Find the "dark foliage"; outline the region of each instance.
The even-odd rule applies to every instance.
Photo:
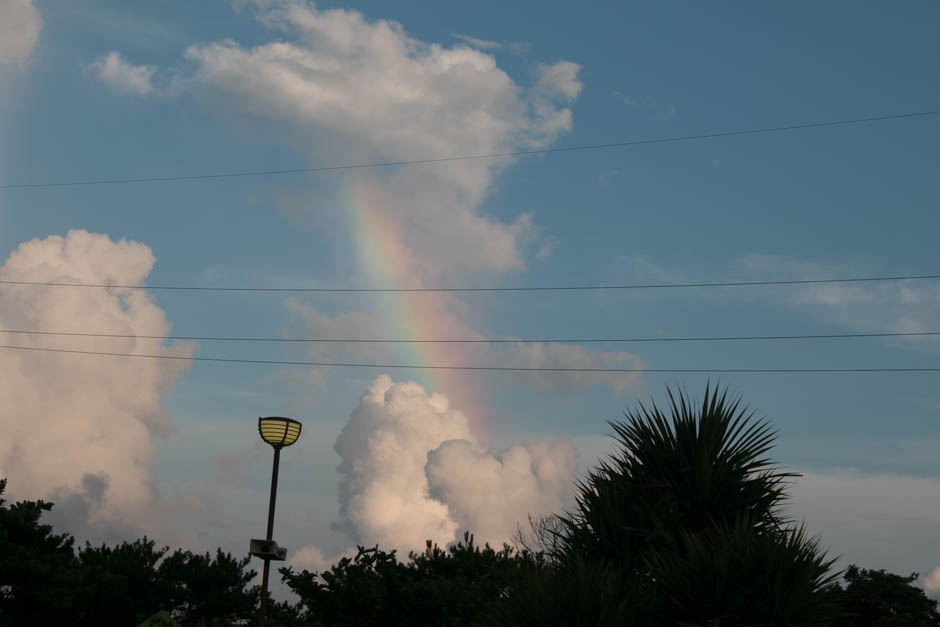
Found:
[[[860,569],[854,565],[850,565],[843,574],[846,584],[840,595],[845,615],[836,624],[840,626],[873,627],[940,627],[940,613],[937,609],[937,602],[927,597],[924,591],[911,585],[917,578],[916,572],[906,577],[879,570]]]
[[[590,473],[580,487],[576,510],[571,516],[561,518],[564,528],[559,543],[563,554],[577,553],[590,558],[609,558],[628,568],[644,570],[642,553],[650,547],[672,546],[679,542],[684,533],[705,530],[746,517],[758,529],[777,530],[785,523],[778,512],[785,495],[785,481],[794,474],[780,471],[767,456],[776,435],[765,421],[752,421],[753,414],[722,392],[706,388],[703,403],[697,408],[681,391],[677,397],[667,389],[671,415],[664,414],[655,403],[625,412],[625,422],[611,422],[619,450]]]
[[[53,534],[51,526],[39,523],[41,515],[52,508],[52,504],[39,501],[24,501],[7,506],[2,496],[7,482],[4,478],[0,482],[0,625],[70,624],[73,609],[83,594],[82,576],[74,557],[71,536]]]
[[[523,581],[502,605],[529,598],[529,606],[517,608],[516,616],[541,610],[534,605],[538,586],[560,586],[578,572],[616,569],[617,576],[605,578],[608,587],[620,582],[615,598],[634,604],[620,624],[707,625],[774,625],[823,624],[833,611],[835,576],[828,573],[832,565],[814,539],[807,539],[801,530],[793,530],[780,513],[790,473],[781,471],[769,458],[775,432],[725,392],[707,387],[703,401],[696,405],[681,391],[677,396],[668,390],[668,414],[654,404],[626,412],[624,422],[612,422],[619,450],[589,474],[580,485],[575,511],[559,518],[551,540],[542,544],[552,547],[552,561],[557,567],[556,581]],[[610,607],[614,600],[597,599],[604,587],[589,591],[598,606]],[[556,615],[573,614],[574,607],[556,609]]]
[[[748,519],[744,518],[732,524],[719,526],[701,533],[685,533],[679,545],[666,550],[657,550],[648,557],[659,600],[657,614],[663,624],[690,625],[819,625],[838,612],[838,590],[834,583],[837,576],[831,572],[833,561],[825,559],[816,540],[807,538],[802,528],[771,532],[758,532]]]
[[[522,550],[476,545],[471,534],[447,550],[433,545],[401,562],[394,551],[359,547],[357,554],[320,573],[280,569],[283,580],[300,599],[297,605],[279,601],[269,606],[268,624],[281,627],[471,625],[735,627],[739,626],[940,627],[937,604],[912,585],[916,577],[848,567],[842,589],[819,542],[779,514],[791,473],[782,472],[768,457],[775,433],[725,393],[707,388],[702,404],[694,404],[682,393],[669,395],[668,414],[653,405],[626,412],[624,422],[611,423],[620,449],[581,482],[575,511],[531,521],[532,536],[518,535]],[[39,519],[53,504],[27,501],[9,505],[2,499],[6,481],[0,481],[0,625],[99,625],[176,624],[203,627],[253,624],[260,595],[247,557],[160,548],[147,538],[112,546],[86,546],[75,553],[71,536],[56,534]]]
[[[74,539],[67,534],[53,534],[50,526],[41,524],[40,517],[53,506],[41,501],[25,501],[8,506],[0,497],[0,625],[135,625],[163,610],[183,625],[204,626],[241,624],[255,617],[259,590],[248,586],[255,572],[246,570],[250,558],[239,559],[219,550],[215,556],[178,550],[167,556],[168,548],[158,548],[147,538],[110,547],[87,545],[76,554],[73,549]],[[278,605],[279,616],[290,617],[289,611]],[[5,488],[7,480],[0,480],[0,495]]]
[[[564,563],[538,569],[509,589],[505,595],[482,613],[476,624],[494,627],[593,627],[645,625],[659,624],[654,619],[647,596],[654,591],[642,581],[625,573],[622,569],[603,561],[587,561],[578,555]]]
[[[157,549],[153,541],[146,538],[131,543],[127,542],[111,547],[104,545],[97,547],[87,546],[78,552],[78,564],[87,594],[82,603],[84,610],[81,625],[136,625],[167,606],[171,588],[157,570],[157,564],[166,552],[166,548]]]
[[[218,549],[214,557],[210,553],[198,554],[187,551],[177,550],[162,561],[157,570],[160,581],[168,590],[167,600],[172,608],[171,615],[183,625],[222,625],[237,624],[254,616],[260,596],[258,587],[248,587],[256,572],[245,569],[252,559],[247,556],[240,559]]]
[[[408,563],[399,562],[394,551],[360,547],[355,557],[345,558],[319,576],[306,570],[298,573],[289,568],[280,570],[285,582],[299,596],[304,619],[319,625],[428,625],[455,626],[471,624],[483,608],[495,601],[518,579],[541,567],[541,558],[525,551],[519,553],[507,546],[498,551],[487,545],[482,548],[475,544],[472,536],[467,534],[462,541],[446,550],[429,543],[424,553],[410,553]]]

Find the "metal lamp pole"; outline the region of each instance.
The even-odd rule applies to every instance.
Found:
[[[266,535],[264,540],[251,539],[250,554],[260,558],[264,561],[263,568],[259,617],[259,626],[265,627],[268,604],[268,590],[271,560],[285,560],[287,549],[279,546],[273,539],[273,529],[281,448],[292,445],[299,438],[302,426],[300,422],[290,418],[278,417],[259,418],[259,432],[263,440],[274,448],[273,464]]]
[[[266,541],[272,541],[273,537],[273,528],[276,498],[280,453],[281,447],[275,445],[269,504],[266,537]],[[264,557],[261,598],[260,605],[259,626],[265,627],[266,623],[266,616],[268,601],[268,590],[270,565],[271,557]]]

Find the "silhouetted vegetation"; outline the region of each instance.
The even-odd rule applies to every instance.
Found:
[[[923,591],[912,585],[919,575],[915,573],[905,577],[880,570],[859,569],[856,565],[850,565],[844,573],[845,587],[842,593],[844,616],[836,624],[847,627],[927,627],[940,626],[940,614],[937,610],[937,603],[925,596]]]
[[[39,523],[42,513],[52,508],[52,504],[41,501],[26,501],[7,506],[2,496],[8,482],[4,478],[0,482],[0,616],[5,624],[13,625],[28,624],[65,624],[83,595],[83,578],[72,548],[74,539],[66,534],[53,534],[51,526]]]
[[[823,624],[837,613],[836,573],[816,542],[780,514],[787,480],[795,475],[781,471],[768,457],[775,433],[724,392],[707,389],[700,406],[681,394],[668,393],[669,415],[654,404],[626,412],[624,422],[611,422],[619,445],[616,453],[596,467],[580,485],[575,511],[559,517],[559,525],[548,530],[555,573],[544,580],[522,581],[488,616],[489,625],[529,624],[526,618],[541,610],[537,606],[539,597],[565,598],[563,591],[574,588],[577,607],[568,608],[559,600],[554,615],[540,620],[542,625],[570,625],[583,607],[608,608],[618,617],[614,620],[598,616],[594,624],[647,625],[780,625]],[[606,584],[592,587],[581,583],[585,575]],[[534,585],[546,592],[534,595],[528,588]]]
[[[516,581],[544,567],[541,556],[504,546],[501,550],[475,545],[472,535],[466,534],[463,540],[445,550],[429,542],[425,552],[410,554],[406,563],[398,561],[395,551],[386,552],[377,548],[358,547],[355,557],[345,558],[319,576],[307,571],[296,573],[289,568],[280,570],[286,584],[299,596],[303,619],[314,625],[430,625],[453,626],[470,625],[485,607],[493,602]]]
[[[296,603],[281,601],[269,606],[269,624],[282,626],[461,625],[668,625],[721,627],[753,625],[821,625],[875,627],[940,627],[937,603],[911,584],[918,578],[849,566],[842,585],[818,542],[780,512],[792,474],[783,471],[768,458],[775,432],[724,392],[708,389],[701,404],[670,392],[668,412],[642,405],[612,425],[619,449],[580,482],[574,511],[531,521],[531,531],[516,538],[519,548],[478,546],[470,534],[446,549],[433,545],[400,561],[395,551],[364,547],[322,573],[281,568],[281,578],[296,595]],[[7,504],[2,497],[7,481],[0,481],[0,625],[158,625],[213,626],[254,624],[259,595],[249,557],[163,549],[147,538],[111,546],[85,546],[76,550],[72,536],[56,533],[40,519],[53,505],[38,500]]]
[[[214,554],[198,554],[178,549],[172,553],[146,538],[113,546],[86,547],[73,551],[74,538],[66,534],[54,534],[50,526],[40,523],[41,514],[52,507],[51,503],[26,501],[6,506],[6,501],[0,498],[0,625],[136,625],[162,609],[183,625],[231,625],[243,623],[254,616],[259,596],[257,588],[248,585],[255,572],[246,570],[250,558],[236,558],[219,550]],[[6,481],[0,482],[0,496],[5,489]]]

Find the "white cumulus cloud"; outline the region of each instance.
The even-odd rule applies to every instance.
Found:
[[[70,502],[93,519],[122,521],[147,528],[150,509],[156,500],[150,467],[157,453],[151,437],[174,429],[161,401],[186,365],[183,361],[90,356],[1,349],[0,354],[3,376],[0,380],[0,433],[0,477],[9,477],[9,492],[19,498],[50,498]],[[65,288],[45,286],[7,286],[0,301],[0,329],[11,329],[165,335],[171,329],[165,315],[148,294],[141,290]],[[54,236],[21,244],[0,267],[0,278],[7,281],[55,282],[139,285],[145,279],[156,259],[144,244],[125,240],[113,241],[107,236],[74,229],[64,237]],[[119,338],[58,338],[0,333],[0,344],[37,348],[43,347],[111,352],[143,352],[187,356],[193,352],[193,345]]]
[[[148,65],[134,65],[124,60],[118,52],[114,51],[91,63],[90,68],[98,78],[120,90],[139,95],[147,95],[154,91],[152,80],[157,70],[156,66]]]
[[[318,162],[396,161],[458,155],[475,155],[545,146],[572,127],[570,105],[581,91],[577,64],[566,61],[539,66],[533,86],[517,85],[487,53],[461,45],[449,47],[412,38],[397,21],[366,19],[359,11],[319,9],[309,2],[285,1],[256,3],[261,22],[292,37],[248,48],[230,40],[192,46],[185,52],[196,73],[185,81],[186,87],[288,131],[283,135],[303,148]],[[526,245],[536,236],[531,217],[523,211],[514,219],[500,220],[483,214],[479,208],[497,173],[508,160],[467,160],[375,173],[349,174],[348,180],[363,214],[381,213],[384,238],[402,264],[388,269],[400,278],[432,279],[478,271],[495,272],[524,268]]]
[[[43,24],[42,18],[37,8],[33,5],[32,0],[0,0],[0,68],[5,64],[21,64],[25,62],[37,43]]]
[[[466,440],[450,440],[429,453],[426,468],[431,497],[447,504],[455,520],[459,521],[458,535],[465,531],[473,533],[477,540],[498,546],[507,541],[520,523],[524,524],[530,515],[536,516],[548,513],[560,513],[567,504],[567,497],[572,493],[577,462],[575,450],[569,441],[542,441],[512,446],[495,454],[479,450]]]
[[[340,486],[340,512],[360,540],[390,548],[420,549],[428,538],[442,545],[453,540],[458,526],[452,518],[446,505],[430,497],[424,468],[430,451],[446,441],[456,439],[468,440],[471,436],[467,419],[461,412],[451,409],[447,398],[438,394],[429,394],[417,383],[393,383],[387,375],[381,375],[372,382],[337,439],[335,449],[342,459],[338,469],[342,476]]]
[[[372,382],[335,443],[335,449],[341,458],[340,511],[344,524],[358,541],[401,551],[420,550],[429,539],[441,545],[454,541],[465,529],[475,534],[479,540],[498,544],[510,540],[518,522],[524,523],[529,515],[537,516],[559,511],[572,493],[576,461],[573,445],[566,441],[526,443],[495,453],[482,451],[474,443],[466,417],[441,394],[427,393],[418,383],[395,383],[386,375],[380,375]],[[322,559],[322,554],[310,554],[309,559]]]

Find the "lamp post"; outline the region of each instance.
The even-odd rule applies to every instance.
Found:
[[[274,454],[266,536],[264,540],[251,539],[250,553],[264,560],[259,618],[259,625],[265,626],[268,601],[268,589],[270,560],[284,560],[286,556],[286,548],[280,547],[272,539],[280,454],[281,449],[295,443],[300,436],[302,425],[298,420],[282,417],[263,417],[258,419],[258,427],[261,438],[274,448]]]

